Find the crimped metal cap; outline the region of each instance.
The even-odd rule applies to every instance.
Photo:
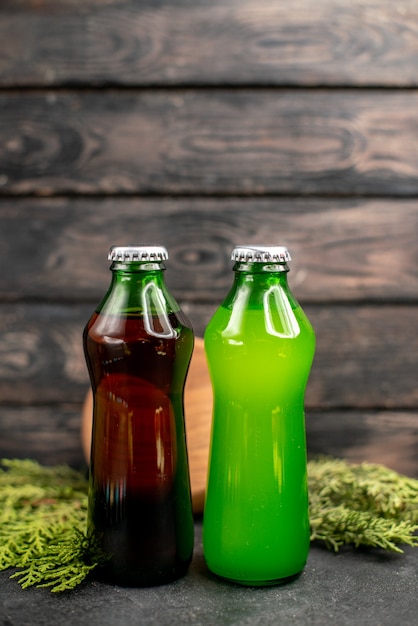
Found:
[[[291,257],[286,247],[280,246],[252,245],[241,245],[234,248],[231,255],[231,260],[235,261],[252,262],[268,262],[285,263],[291,260]]]
[[[113,261],[129,262],[152,261],[163,261],[168,259],[168,253],[165,247],[157,245],[134,245],[132,246],[112,246],[109,251],[108,256],[108,260]]]

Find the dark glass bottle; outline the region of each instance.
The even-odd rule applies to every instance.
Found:
[[[230,292],[209,323],[205,332],[205,344],[214,398],[211,446],[208,484],[204,514],[203,535],[204,555],[210,570],[221,577],[246,585],[267,585],[281,583],[297,575],[304,568],[309,548],[308,496],[304,410],[304,394],[314,354],[315,336],[310,323],[288,287],[287,278],[289,254],[286,248],[278,246],[238,246],[233,251],[235,279]]]
[[[110,253],[112,280],[107,293],[85,327],[83,337],[84,349],[93,392],[93,424],[89,487],[88,533],[90,537],[106,556],[106,563],[100,570],[101,577],[116,585],[147,586],[167,583],[185,574],[192,558],[194,533],[183,404],[184,386],[193,348],[193,333],[190,324],[167,289],[164,279],[164,262],[168,257],[166,249],[160,246],[111,247]]]

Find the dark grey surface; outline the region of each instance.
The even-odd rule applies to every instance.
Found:
[[[0,622],[2,626],[69,625],[73,626],[194,625],[208,626],[251,625],[331,625],[381,626],[394,624],[413,625],[418,624],[418,549],[406,548],[403,556],[376,550],[370,551],[346,549],[336,555],[318,546],[312,546],[305,572],[295,581],[285,586],[265,588],[247,588],[228,584],[212,577],[207,571],[202,554],[201,528],[199,523],[196,528],[196,548],[192,565],[186,577],[170,585],[145,589],[119,588],[92,581],[84,584],[74,591],[62,594],[52,594],[46,589],[21,589],[16,581],[9,579],[9,572],[0,573]]]

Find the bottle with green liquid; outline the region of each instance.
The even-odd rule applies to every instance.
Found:
[[[310,540],[309,529],[304,397],[315,349],[315,336],[311,324],[290,291],[287,281],[289,253],[283,246],[236,246],[232,254],[235,276],[232,289],[207,326],[204,339],[214,399],[207,491],[203,525],[204,556],[209,569],[222,578],[245,585],[267,585],[283,583],[298,575],[304,568],[308,555]]]

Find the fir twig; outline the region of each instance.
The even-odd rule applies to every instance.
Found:
[[[401,552],[400,543],[413,546],[418,545],[418,538],[415,534],[418,529],[418,481],[399,474],[381,465],[364,463],[355,465],[337,459],[322,458],[308,462],[310,509],[311,541],[320,540],[336,551],[344,545],[379,547],[392,551]]]
[[[84,476],[66,466],[45,467],[29,460],[2,460],[0,464],[0,569],[17,568],[14,574],[23,588],[31,586],[48,587],[55,592],[72,589],[82,582],[101,561],[97,551],[89,542],[86,535],[87,497],[87,482]],[[418,481],[401,475],[382,466],[369,464],[351,465],[342,460],[322,458],[309,461],[308,466],[310,507],[311,540],[323,541],[326,546],[336,551],[344,545],[381,547],[386,550],[402,552],[401,544],[418,546]]]
[[[19,569],[12,576],[17,578],[23,589],[32,585],[51,587],[54,592],[72,589],[81,582],[98,563],[88,561],[89,547],[85,532],[87,508],[87,484],[85,478],[79,473],[66,466],[44,467],[30,460],[2,460],[0,471],[0,569],[15,568]]]

